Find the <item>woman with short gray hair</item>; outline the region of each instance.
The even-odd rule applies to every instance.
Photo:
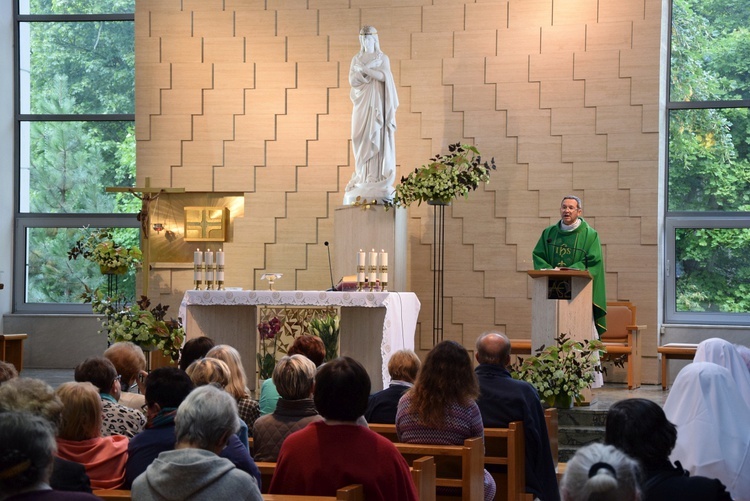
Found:
[[[174,450],[162,452],[146,470],[132,484],[132,498],[145,501],[159,499],[221,499],[262,500],[258,485],[251,475],[236,468],[232,462],[217,455],[223,448],[231,435],[236,433],[240,425],[236,403],[228,393],[211,385],[206,385],[193,390],[178,408],[175,420],[176,445]]]
[[[262,416],[255,422],[254,437],[254,460],[276,462],[282,444],[288,435],[305,427],[311,422],[318,421],[323,419],[318,413],[312,400],[313,380],[316,369],[315,364],[305,356],[298,354],[286,356],[279,360],[272,374],[273,382],[280,396],[275,411],[271,414]]]

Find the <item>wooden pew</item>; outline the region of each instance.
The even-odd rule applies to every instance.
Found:
[[[110,489],[108,490],[95,490],[91,493],[95,496],[101,499],[109,501],[131,501],[131,490],[115,489]]]
[[[420,500],[427,501],[435,501],[436,479],[436,468],[434,459],[431,457],[421,457],[414,460],[413,466],[411,468],[412,478]],[[270,485],[277,463],[273,462],[256,462],[261,474],[261,482],[262,486],[261,491],[265,499],[295,499],[292,497],[267,497]],[[344,498],[338,497],[336,499],[360,499],[358,498]],[[319,498],[322,499],[333,499],[335,498]],[[310,497],[304,497],[300,499],[307,499]],[[342,490],[343,489],[339,489],[339,494]]]
[[[427,456],[433,456],[436,464],[436,475],[435,484],[437,488],[445,488],[460,489],[460,496],[455,496],[463,501],[482,501],[484,497],[484,468],[483,453],[484,445],[481,436],[464,440],[463,445],[446,445],[393,443],[409,463],[420,457]]]
[[[525,494],[525,450],[524,429],[522,421],[510,422],[508,428],[485,428],[485,445],[484,464],[493,476],[497,485],[497,494],[496,499],[500,500],[515,501],[522,499]]]
[[[255,463],[259,470],[261,475],[261,493],[267,493],[276,467],[276,462],[264,462],[256,461]]]
[[[361,484],[355,484],[338,489],[336,497],[322,496],[289,495],[275,494],[263,494],[263,499],[267,501],[365,501],[363,487]]]

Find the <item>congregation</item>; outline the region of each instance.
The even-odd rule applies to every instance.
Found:
[[[114,343],[99,357],[87,358],[76,367],[73,380],[53,388],[40,380],[20,377],[12,365],[0,361],[0,500],[99,499],[91,493],[103,489],[127,489],[134,500],[262,499],[261,491],[273,494],[333,496],[339,488],[360,483],[366,500],[418,500],[408,461],[390,439],[368,428],[368,423],[392,424],[400,443],[458,445],[473,437],[484,437],[485,428],[500,428],[522,421],[525,447],[526,494],[530,500],[750,500],[750,433],[745,421],[736,417],[750,415],[750,370],[735,345],[716,338],[700,343],[694,361],[680,372],[663,408],[649,400],[629,397],[614,404],[607,413],[605,441],[582,447],[567,464],[559,485],[541,400],[534,386],[510,377],[511,343],[503,333],[487,332],[477,338],[474,364],[469,351],[456,341],[441,341],[421,361],[410,349],[394,353],[389,361],[390,386],[372,394],[369,374],[358,360],[343,356],[325,363],[325,346],[316,336],[300,335],[276,365],[272,377],[261,386],[260,403],[251,396],[240,354],[230,345],[217,345],[205,336],[186,342],[178,366],[157,368],[147,373],[144,352],[132,343]],[[483,473],[484,500],[502,499],[491,463]],[[276,464],[269,484],[265,485],[256,461]]]

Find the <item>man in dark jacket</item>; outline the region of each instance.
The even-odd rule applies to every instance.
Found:
[[[525,462],[526,492],[531,493],[543,501],[556,501],[560,499],[557,480],[551,453],[549,439],[541,403],[536,389],[529,383],[512,378],[506,367],[510,361],[511,343],[503,333],[488,332],[481,335],[477,340],[475,358],[480,365],[475,369],[480,387],[480,396],[477,402],[480,409],[485,428],[503,428],[513,421],[523,421],[525,440]]]

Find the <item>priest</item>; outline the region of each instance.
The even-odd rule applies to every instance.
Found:
[[[560,221],[544,230],[533,251],[533,264],[535,270],[556,269],[567,269],[586,270],[591,274],[593,281],[593,312],[594,326],[599,336],[606,331],[606,304],[605,273],[601,246],[598,234],[581,216],[583,208],[580,198],[568,194],[562,200],[560,209],[561,217]]]

